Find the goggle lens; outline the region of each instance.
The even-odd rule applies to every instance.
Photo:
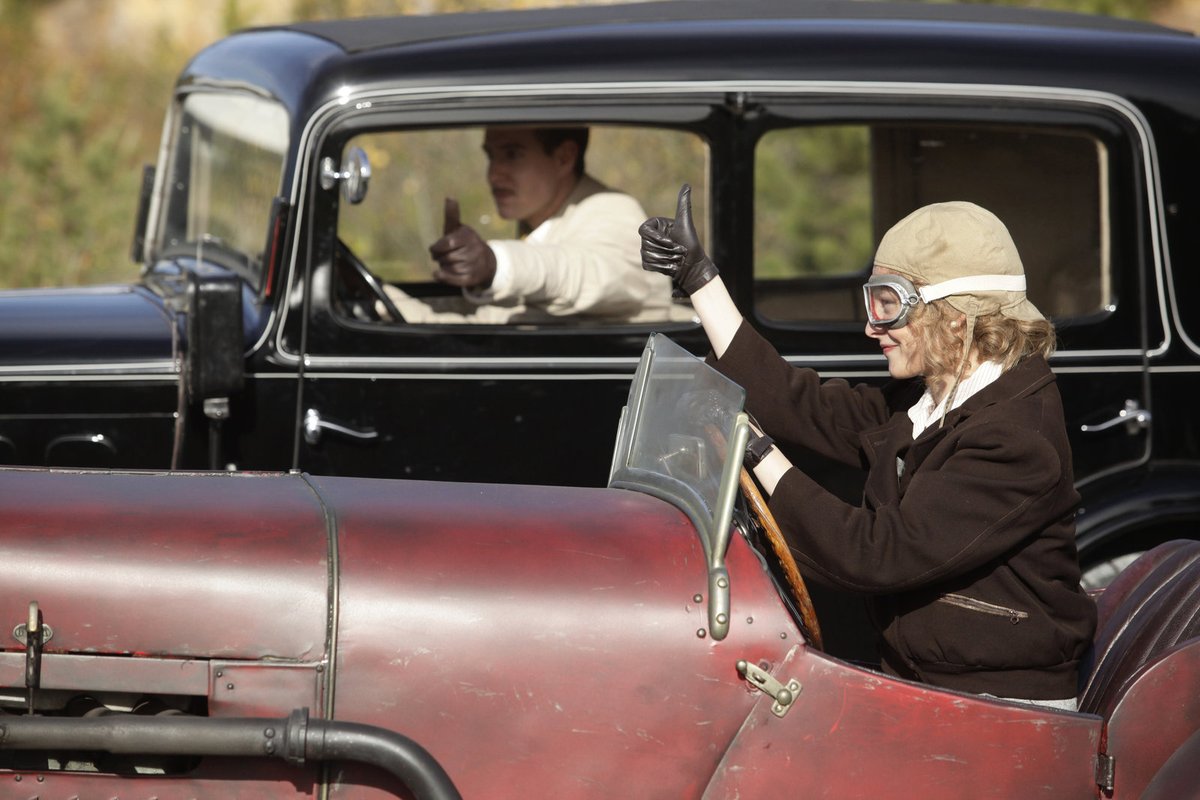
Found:
[[[863,286],[866,311],[869,324],[875,327],[889,328],[902,326],[910,309],[919,299],[914,289],[905,286],[902,278],[897,280],[895,276],[885,276],[875,275]]]

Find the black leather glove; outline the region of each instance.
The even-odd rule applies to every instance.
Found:
[[[662,273],[671,277],[674,286],[683,296],[688,296],[709,282],[719,274],[715,265],[705,252],[700,242],[692,220],[691,209],[691,189],[689,184],[684,184],[679,192],[676,218],[656,217],[649,219],[640,226],[642,264],[644,269]]]
[[[466,288],[487,288],[491,286],[496,270],[496,258],[493,251],[474,229],[461,223],[458,201],[446,197],[444,211],[444,225],[443,236],[430,247],[430,253],[439,266],[432,274],[435,279],[446,284]]]

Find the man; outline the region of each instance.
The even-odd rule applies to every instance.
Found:
[[[444,235],[430,247],[436,280],[462,289],[461,297],[416,299],[389,285],[389,295],[407,322],[497,323],[550,321],[566,317],[582,316],[610,322],[658,321],[691,316],[683,307],[672,315],[670,279],[641,270],[639,226],[646,216],[637,199],[609,189],[585,173],[584,158],[589,133],[586,128],[503,128],[487,128],[483,146],[488,161],[487,178],[500,217],[517,221],[518,239],[485,241],[474,229],[461,223],[457,201],[446,198]]]

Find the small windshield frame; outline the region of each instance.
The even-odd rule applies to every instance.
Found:
[[[274,198],[280,195],[289,142],[288,110],[277,101],[247,90],[203,88],[181,95],[170,124],[165,167],[154,217],[152,257],[197,256],[225,266],[243,277],[256,293],[262,290],[264,254]]]
[[[628,402],[622,412],[608,486],[644,492],[671,502],[687,514],[697,528],[705,552],[709,576],[709,627],[714,638],[721,639],[728,632],[729,578],[723,561],[730,540],[733,505],[738,490],[743,455],[749,434],[748,417],[743,410],[745,390],[660,333],[650,335],[631,386]]]

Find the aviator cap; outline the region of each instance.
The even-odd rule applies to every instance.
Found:
[[[875,265],[898,273],[912,280],[929,284],[920,292],[924,301],[943,298],[957,310],[972,316],[998,312],[1007,317],[1027,322],[1045,318],[1026,297],[1023,266],[1016,247],[1006,227],[994,214],[973,203],[955,201],[927,205],[913,212],[893,226],[882,238],[875,257]]]

